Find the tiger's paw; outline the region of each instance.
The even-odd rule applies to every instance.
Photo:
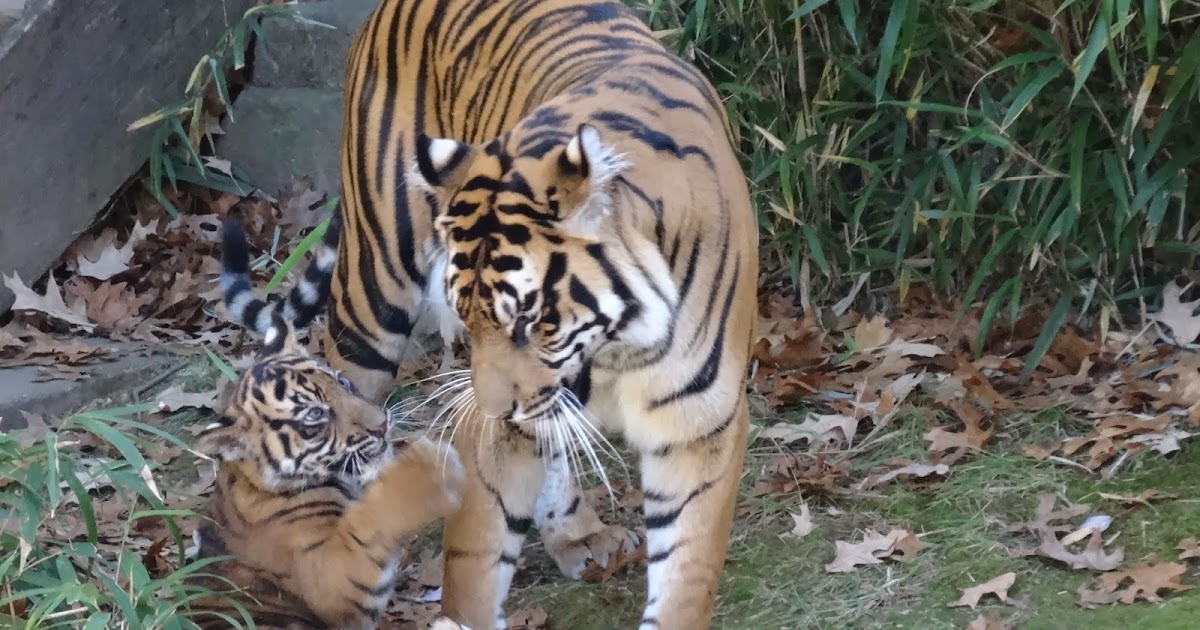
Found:
[[[610,559],[619,549],[626,554],[634,552],[642,542],[641,536],[629,529],[615,525],[604,525],[598,530],[577,539],[571,539],[566,536],[543,535],[547,552],[553,558],[564,575],[573,580],[580,579],[587,566],[587,561],[592,560],[601,566],[607,566]]]
[[[428,630],[470,630],[470,629],[446,617],[440,617],[434,621]]]

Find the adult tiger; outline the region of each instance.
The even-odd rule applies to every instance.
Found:
[[[563,572],[577,576],[587,559],[635,542],[624,529],[603,526],[571,480],[563,431],[578,431],[576,397],[605,429],[619,433],[639,452],[647,528],[649,592],[641,628],[707,628],[725,555],[749,420],[744,385],[756,309],[757,243],[755,217],[731,141],[731,129],[717,92],[696,68],[667,51],[630,10],[613,0],[383,0],[358,33],[347,65],[342,162],[345,232],[339,247],[326,345],[330,360],[372,398],[384,396],[419,324],[450,336],[464,330],[471,349],[471,386],[477,414],[461,413],[454,440],[469,474],[462,508],[447,519],[443,610],[475,629],[497,624],[524,536],[534,521]]]
[[[221,416],[198,434],[194,448],[220,461],[213,493],[204,512],[208,518],[196,529],[197,558],[230,556],[205,569],[199,582],[216,591],[233,584],[243,590],[233,596],[259,626],[374,629],[394,590],[408,537],[458,507],[464,473],[453,450],[422,438],[398,443],[390,438],[387,411],[357,395],[351,384],[296,343],[291,323],[306,324],[325,302],[338,226],[334,223],[309,270],[284,301],[264,302],[251,290],[246,242],[239,224],[229,221],[225,226],[222,284],[230,317],[265,336],[265,344],[253,366],[241,376]],[[191,619],[203,627],[226,628],[241,614],[226,597],[213,595],[192,602]]]

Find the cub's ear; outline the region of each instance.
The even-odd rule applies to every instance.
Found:
[[[411,169],[409,175],[414,184],[431,192],[437,193],[456,190],[461,184],[474,152],[473,145],[446,138],[431,138],[422,133],[417,136],[415,151],[415,168]]]
[[[242,432],[235,427],[235,422],[231,417],[223,415],[204,428],[197,436],[193,444],[193,450],[210,457],[223,461],[232,461],[246,459],[245,445],[242,438]]]

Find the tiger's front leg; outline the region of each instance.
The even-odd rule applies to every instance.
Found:
[[[442,612],[456,622],[475,629],[504,628],[503,603],[507,596],[526,533],[532,524],[535,504],[545,476],[545,467],[537,454],[534,441],[506,423],[484,419],[478,414],[456,427],[454,443],[466,472],[461,508],[446,518],[443,537],[444,565]]]
[[[693,442],[663,447],[641,453],[641,468],[647,541],[648,599],[639,630],[701,630],[710,626],[717,588],[726,557],[736,498],[744,460],[745,441],[749,424],[748,404],[743,394],[733,416],[713,433]]]
[[[547,464],[547,476],[535,508],[535,519],[539,533],[548,554],[554,559],[562,573],[570,579],[580,579],[589,558],[605,567],[610,557],[620,549],[627,553],[633,552],[640,543],[640,538],[634,531],[615,525],[606,525],[586,499],[572,477],[567,453],[553,453]]]

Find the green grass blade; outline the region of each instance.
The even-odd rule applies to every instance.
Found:
[[[235,383],[239,380],[239,376],[233,368],[219,356],[210,349],[205,346],[204,350],[210,360],[226,378],[231,383]]]
[[[1027,377],[1033,373],[1055,339],[1065,320],[1073,299],[1071,292],[1064,292],[1059,299],[1043,328],[1033,348],[1027,358],[1021,373],[1022,378]]]
[[[810,253],[820,269],[827,277],[832,275],[831,268],[820,241],[820,237],[812,225],[805,224],[802,228]]]
[[[1007,129],[1042,90],[1064,70],[1063,64],[1059,61],[1055,61],[1031,77],[1015,90],[1016,95],[1001,125],[1001,129]]]
[[[879,49],[879,60],[873,88],[874,99],[877,104],[882,100],[888,79],[891,73],[896,46],[898,40],[909,9],[910,0],[894,0],[891,5],[888,18]]]
[[[88,542],[94,545],[98,544],[98,525],[90,494],[84,487],[76,474],[74,461],[67,457],[62,457],[60,463],[62,477],[78,501],[80,512],[86,528]]]
[[[1145,42],[1147,61],[1151,63],[1155,62],[1158,42],[1160,37],[1159,28],[1159,22],[1160,18],[1159,11],[1161,0],[1143,0],[1143,15],[1144,25],[1143,38]]]
[[[796,20],[806,16],[823,6],[829,3],[832,0],[808,0],[800,6],[789,16],[788,20]]]
[[[996,317],[1006,297],[1017,288],[1017,278],[1010,278],[1004,282],[996,292],[989,299],[980,318],[979,329],[977,334],[975,355],[977,359],[981,357],[985,343],[992,329]]]
[[[1009,244],[1019,233],[1018,228],[1013,228],[1001,235],[985,255],[975,273],[973,278],[964,295],[960,311],[956,319],[960,319],[973,300],[980,287],[989,274],[993,272],[996,259],[1007,250]]]
[[[1091,118],[1086,116],[1082,121],[1078,122],[1072,131],[1069,143],[1069,170],[1068,174],[1071,192],[1071,203],[1073,210],[1077,213],[1082,212],[1084,157],[1084,147],[1086,143],[1088,130]]]
[[[1074,64],[1075,82],[1071,97],[1072,102],[1078,94],[1091,72],[1099,55],[1108,43],[1109,35],[1108,25],[1104,18],[1098,18],[1096,22],[1086,47]]]
[[[326,219],[304,238],[283,262],[268,283],[264,290],[269,294],[276,288],[293,268],[300,262],[311,247],[323,237],[329,226],[330,220]]]
[[[857,35],[857,11],[856,0],[837,0],[840,15],[853,45],[857,50],[860,46]]]

